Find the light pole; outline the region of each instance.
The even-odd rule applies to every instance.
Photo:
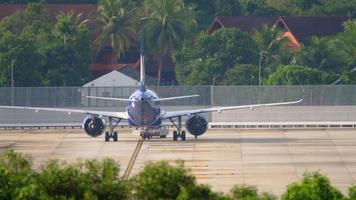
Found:
[[[259,86],[261,86],[261,64],[263,59],[264,53],[263,51],[260,52],[259,67],[258,78]]]
[[[12,90],[11,94],[12,92],[11,99],[11,104],[13,107],[14,103],[14,64],[15,60],[13,59],[11,63],[11,92]]]

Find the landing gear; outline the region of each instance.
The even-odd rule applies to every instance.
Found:
[[[177,131],[173,131],[173,141],[177,141],[178,137],[178,135]]]
[[[182,141],[185,141],[186,139],[186,132],[184,131],[181,132],[181,137]]]
[[[105,142],[109,142],[111,138],[112,139],[113,139],[114,142],[117,142],[118,140],[118,134],[115,130],[115,132],[112,133],[114,134],[111,134],[108,132],[105,133]]]
[[[177,129],[178,130],[173,131],[173,141],[177,141],[179,137],[183,141],[187,140],[186,139],[186,131],[182,130],[184,131],[181,131],[182,125],[181,115],[180,117],[179,115],[178,120],[178,125],[175,124],[173,120],[170,119],[173,124]]]
[[[149,132],[148,130],[144,130],[144,134],[143,132],[142,137],[145,141],[147,139],[151,139],[152,137],[152,136]]]
[[[114,119],[111,117],[109,117],[109,122],[108,129],[109,127],[109,132],[105,132],[105,142],[109,142],[111,138],[115,142],[119,141],[118,140],[118,132],[113,130],[115,129],[114,128],[118,125],[121,120],[122,119],[117,120],[115,125],[113,125]]]

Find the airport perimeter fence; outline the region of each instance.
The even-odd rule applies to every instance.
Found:
[[[316,86],[223,86],[172,86],[148,87],[157,93],[159,97],[167,97],[199,94],[199,97],[186,99],[163,102],[163,106],[201,106],[205,107],[212,106],[221,106],[240,105],[289,101],[304,99],[304,101],[296,106],[311,106],[356,105],[356,85],[320,85]],[[12,89],[11,87],[4,87],[0,89],[0,105],[30,106],[49,107],[124,107],[127,103],[118,101],[90,99],[85,96],[93,96],[110,97],[127,98],[138,88],[134,87],[40,87],[16,87]]]

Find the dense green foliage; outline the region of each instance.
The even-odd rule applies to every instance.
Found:
[[[337,77],[333,76],[326,72],[324,72],[314,68],[309,68],[304,66],[292,65],[287,65],[283,66],[279,66],[278,70],[274,73],[268,78],[267,83],[269,85],[309,85],[326,84],[330,83],[335,80],[336,80]]]
[[[205,84],[220,84],[222,83],[225,72],[237,64],[244,64],[257,63],[258,55],[256,51],[257,45],[254,40],[245,33],[234,29],[220,29],[210,35],[202,32],[196,39],[195,43],[189,42],[184,43],[182,50],[174,53],[174,60],[176,64],[176,75],[181,84],[187,84],[191,85],[198,84],[202,85]]]
[[[335,187],[331,185],[329,179],[317,172],[312,173],[305,173],[303,180],[299,183],[294,183],[289,185],[286,192],[282,195],[282,200],[319,200],[326,199],[341,200],[345,199],[341,192]]]
[[[176,66],[176,75],[179,83],[192,85],[199,84],[216,84],[243,85],[258,84],[258,79],[256,82],[256,66],[261,68],[262,80],[262,84],[330,84],[335,82],[345,84],[356,84],[356,79],[355,46],[356,28],[355,21],[345,22],[345,31],[335,36],[320,38],[314,37],[299,50],[294,50],[288,47],[288,41],[283,36],[283,31],[276,28],[265,26],[262,31],[256,31],[252,36],[253,40],[257,43],[257,47],[252,52],[259,55],[258,61],[252,59],[247,63],[243,64],[250,64],[250,69],[245,68],[243,71],[241,66],[233,70],[229,68],[236,65],[240,65],[243,63],[237,62],[227,64],[221,60],[217,59],[215,54],[199,53],[204,52],[202,48],[199,48],[202,33],[199,34],[195,42],[188,41],[184,43],[183,50],[175,53],[174,58]],[[199,29],[205,31],[211,22],[206,20],[225,12],[225,16],[248,15],[270,16],[283,15],[303,16],[320,15],[348,15],[354,18],[356,7],[355,1],[312,0],[291,0],[287,1],[281,0],[237,0],[230,4],[230,9],[236,6],[240,9],[234,9],[236,13],[229,13],[224,6],[219,6],[219,0],[209,2],[196,0],[185,0],[186,3],[194,5],[197,12],[197,18]],[[279,68],[285,65],[300,65],[309,68],[313,72],[309,79],[304,81],[291,80],[283,79],[287,76],[281,76],[281,71]],[[233,54],[220,46],[235,45],[225,41],[221,41],[219,45],[209,41],[220,54]],[[288,74],[299,74],[302,76],[294,79],[298,79],[303,77],[301,68],[290,68]],[[267,81],[270,79],[276,79],[277,75],[280,81]],[[227,80],[220,81],[222,77]],[[315,76],[316,80],[311,80]]]
[[[19,4],[34,3],[38,3],[43,2],[41,3],[56,4],[95,4],[99,1],[97,0],[0,0],[0,4]]]
[[[99,22],[101,26],[101,34],[97,40],[100,48],[109,44],[115,52],[117,58],[120,58],[120,55],[124,53],[124,51],[132,47],[135,43],[136,30],[135,26],[136,20],[135,12],[134,8],[135,4],[129,1],[125,0],[101,0],[98,6],[98,15],[96,18]]]
[[[143,37],[151,54],[153,54],[159,61],[159,66],[157,78],[158,80],[158,86],[161,81],[161,76],[163,61],[164,56],[169,56],[172,50],[179,50],[183,41],[193,35],[195,27],[195,18],[194,13],[190,7],[186,7],[182,0],[145,0],[144,5],[146,16],[143,22],[144,24]]]
[[[57,161],[51,161],[44,165],[39,172],[33,171],[29,159],[21,154],[17,154],[12,151],[5,151],[0,157],[0,178],[1,176],[0,195],[0,199],[127,199],[129,194],[129,184],[118,177],[119,167],[113,160],[107,159],[99,162],[94,160],[82,162],[78,162],[71,164],[62,164]]]
[[[43,10],[41,5],[37,4],[29,4],[25,12],[12,15],[1,20],[0,25],[0,86],[11,86],[11,67],[14,67],[15,86],[52,86],[67,85],[78,86],[83,84],[90,79],[90,74],[89,67],[92,55],[91,44],[88,31],[84,24],[77,21],[72,13],[64,14],[62,13],[57,16],[57,23],[52,23],[48,14]]]
[[[269,193],[263,193],[259,194],[257,188],[253,186],[241,185],[237,185],[233,187],[230,192],[230,198],[233,200],[276,200],[277,198],[277,197]]]
[[[152,199],[176,199],[184,188],[188,189],[196,184],[193,176],[187,174],[187,172],[182,166],[174,168],[170,168],[167,162],[163,162],[156,164],[148,164],[140,174],[135,178],[134,183],[137,193],[137,199],[147,200]]]
[[[238,36],[240,41],[233,41],[235,37],[230,37],[233,31],[232,29],[220,29],[210,35],[209,34],[201,33],[194,42],[189,41],[184,43],[182,50],[174,52],[174,60],[176,64],[176,73],[178,81],[182,84],[187,84],[191,85],[200,84],[246,85],[258,85],[258,77],[259,65],[261,68],[261,80],[262,84],[272,85],[289,84],[309,84],[313,85],[324,84],[331,84],[338,80],[337,83],[350,84],[356,84],[356,69],[355,52],[356,46],[354,38],[356,37],[356,21],[349,21],[345,23],[345,31],[336,35],[322,38],[312,37],[309,43],[303,46],[299,49],[288,48],[288,41],[283,36],[283,32],[277,29],[273,29],[265,26],[262,31],[256,31],[252,37],[244,33]],[[285,66],[290,64],[290,68]]]
[[[138,199],[142,200],[146,199],[209,200],[275,200],[279,198],[269,193],[264,192],[260,193],[255,186],[241,185],[236,185],[226,194],[213,192],[209,185],[202,185],[197,183],[195,177],[190,174],[189,170],[185,169],[182,161],[178,161],[173,166],[164,161],[147,164],[142,171],[129,180],[124,180],[119,177],[119,165],[111,159],[105,159],[101,161],[94,160],[78,161],[68,164],[55,161],[49,161],[36,171],[32,169],[30,158],[21,154],[18,154],[11,150],[7,150],[0,155],[0,199],[64,199]],[[287,189],[281,196],[281,200],[323,200],[327,199],[340,200],[353,200],[356,196],[356,186],[350,185],[347,198],[337,188],[331,185],[329,179],[318,172],[311,173],[306,173],[301,181],[290,184]]]
[[[237,65],[227,70],[224,75],[225,78],[222,80],[222,84],[225,85],[258,85],[258,67],[255,65],[247,64],[243,64],[241,65]]]
[[[229,29],[219,30],[209,36],[206,32],[214,16],[238,16],[242,15],[263,16],[291,15],[296,16],[329,15],[348,15],[352,18],[356,16],[356,0],[214,0],[210,1],[200,0],[96,0],[81,1],[71,0],[60,3],[98,3],[98,11],[87,19],[82,19],[70,13],[58,15],[55,23],[39,4],[30,3],[25,13],[16,13],[0,21],[0,86],[10,86],[11,67],[14,66],[15,86],[59,86],[68,85],[73,86],[82,85],[90,79],[89,65],[93,60],[94,46],[98,52],[103,46],[110,44],[116,53],[118,60],[125,51],[137,49],[140,38],[145,37],[146,52],[153,57],[158,64],[158,84],[167,57],[173,54],[177,80],[181,84],[195,85],[199,84],[256,85],[259,81],[255,71],[261,71],[261,84],[356,84],[356,21],[345,22],[345,31],[337,35],[321,38],[313,37],[298,50],[288,48],[288,41],[283,36],[283,31],[266,26],[260,31],[249,34]],[[309,75],[310,79],[301,82],[296,80],[303,77],[301,68],[288,68],[288,74],[298,74],[302,76],[291,80],[282,74],[281,66],[298,65],[308,67],[314,75]],[[38,2],[37,0],[26,1],[20,0],[4,0],[0,3],[15,4],[19,3]],[[89,31],[85,24],[94,20],[99,25]],[[94,44],[89,36],[89,32],[101,33]],[[60,1],[48,0],[41,3],[55,3]]]

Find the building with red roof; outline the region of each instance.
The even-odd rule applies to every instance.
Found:
[[[340,16],[295,16],[263,17],[265,16],[260,17],[254,16],[255,17],[248,16],[226,17],[221,17],[219,16],[214,19],[208,30],[208,33],[212,33],[218,29],[223,28],[237,28],[242,31],[247,32],[251,34],[256,30],[258,31],[262,30],[263,24],[270,26],[276,26],[280,28],[285,31],[284,36],[291,42],[289,47],[298,49],[301,47],[301,43],[308,43],[310,38],[313,36],[317,36],[320,37],[334,35],[338,33],[343,31],[343,23],[349,19],[348,17]]]

